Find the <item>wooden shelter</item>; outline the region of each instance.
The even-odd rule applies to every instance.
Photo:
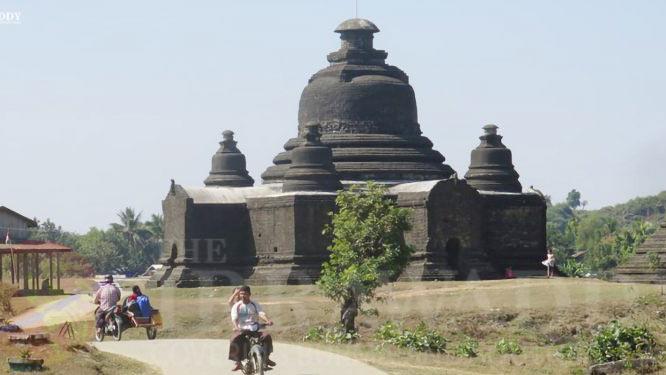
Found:
[[[19,244],[0,244],[0,280],[3,280],[3,274],[2,267],[5,256],[9,257],[11,280],[12,284],[17,284],[20,288],[20,281],[23,280],[23,292],[30,295],[30,291],[38,295],[40,290],[60,290],[60,254],[74,251],[70,248],[60,244],[50,242],[38,241],[25,241]],[[43,274],[40,266],[40,262],[43,256],[48,258],[48,289],[41,285],[40,287],[40,278]],[[54,288],[53,279],[54,281],[54,254],[55,256],[55,271],[56,287]]]

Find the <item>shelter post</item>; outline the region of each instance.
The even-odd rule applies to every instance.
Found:
[[[2,282],[3,278],[3,254],[0,253],[0,283]]]
[[[26,252],[21,255],[23,267],[22,274],[23,272],[23,288],[24,292],[29,290],[28,277],[28,271],[29,267],[28,262],[28,256]]]
[[[40,288],[40,279],[41,275],[40,268],[40,255],[39,253],[35,253],[35,286],[34,290],[39,290]]]
[[[61,289],[60,284],[60,253],[56,253],[56,266],[57,284],[57,289],[59,290]]]
[[[49,253],[49,289],[53,289],[53,258],[52,253]]]
[[[32,254],[32,256],[29,256],[30,267],[31,271],[31,288],[32,290],[36,290],[36,283],[35,285],[36,273],[35,266],[36,262],[36,258],[37,254]]]

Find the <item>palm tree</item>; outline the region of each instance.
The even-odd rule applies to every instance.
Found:
[[[163,235],[164,217],[160,214],[152,214],[150,220],[145,222],[145,226],[146,230],[150,233],[151,239],[156,242],[161,242]]]
[[[121,211],[116,215],[120,218],[120,223],[112,223],[111,225],[114,230],[115,231],[122,234],[132,248],[136,248],[137,246],[143,246],[145,237],[148,233],[141,221],[141,213],[136,214],[133,208],[128,207]]]

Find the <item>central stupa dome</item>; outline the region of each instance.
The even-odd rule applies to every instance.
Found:
[[[313,75],[301,96],[298,115],[299,137],[290,139],[284,146],[285,150],[274,159],[274,165],[261,174],[265,183],[282,181],[291,161],[291,151],[303,141],[306,124],[316,123],[321,125],[322,143],[332,149],[335,168],[343,181],[355,181],[374,180],[389,182],[417,181],[448,178],[453,172],[441,154],[433,149],[430,140],[422,136],[418,122],[415,96],[407,75],[398,68],[384,63],[388,53],[373,48],[373,34],[380,30],[371,22],[363,19],[350,19],[339,25],[334,31],[340,34],[342,42],[340,50],[328,54],[329,66]]]

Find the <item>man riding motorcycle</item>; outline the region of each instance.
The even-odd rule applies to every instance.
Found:
[[[105,317],[108,313],[113,311],[121,297],[121,290],[113,284],[113,275],[109,275],[105,277],[106,283],[99,288],[95,294],[93,303],[101,305],[100,306],[96,313],[96,327],[98,334],[103,329]]]
[[[263,310],[260,304],[250,299],[251,295],[251,291],[249,286],[242,286],[239,290],[238,295],[241,299],[231,307],[231,317],[234,328],[234,333],[231,338],[229,354],[229,359],[235,362],[235,366],[231,371],[237,371],[241,369],[242,365],[241,361],[245,360],[249,344],[248,336],[258,337],[260,342],[264,348],[266,353],[266,364],[272,367],[276,365],[269,357],[273,350],[272,343],[272,338],[270,334],[259,331],[260,327],[259,318],[268,324],[269,326],[274,324]]]

